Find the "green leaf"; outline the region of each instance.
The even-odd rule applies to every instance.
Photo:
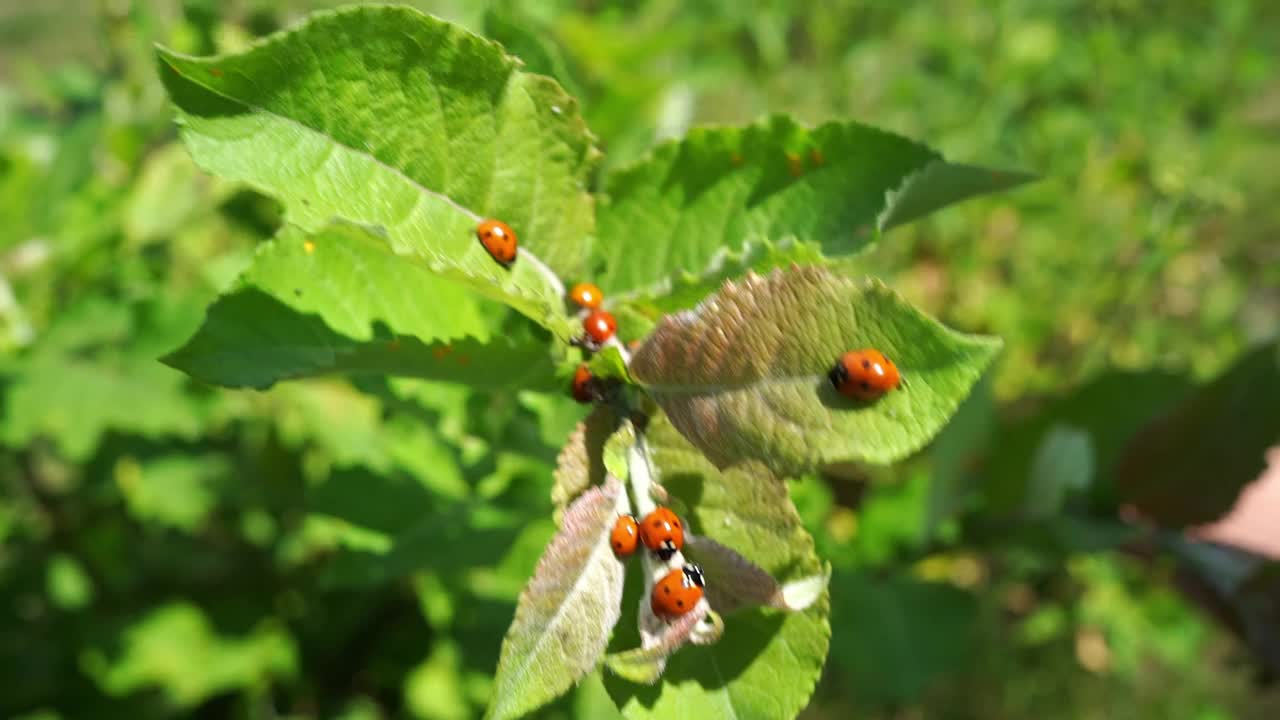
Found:
[[[544,342],[489,339],[485,309],[467,289],[396,257],[362,227],[336,223],[312,235],[292,228],[263,244],[238,286],[214,303],[196,334],[163,361],[205,382],[227,386],[265,388],[279,380],[333,373],[376,373],[461,382],[477,387],[551,387],[555,368]]]
[[[949,165],[936,152],[904,138],[852,122],[831,122],[811,130],[782,115],[745,128],[696,128],[680,141],[661,145],[641,161],[608,177],[608,203],[599,208],[600,250],[607,270],[598,283],[610,294],[655,283],[674,273],[704,268],[722,248],[735,253],[754,242],[792,236],[803,242],[818,243],[826,254],[850,253],[873,239],[880,230],[971,195],[1003,189],[1025,181],[1028,176]]]
[[[879,578],[863,573],[849,574],[837,573],[833,578],[833,625],[837,630],[837,641],[832,646],[832,660],[849,675],[854,695],[868,702],[912,702],[940,676],[962,670],[969,657],[977,616],[977,603],[971,595],[951,586],[925,583],[903,578]]]
[[[197,530],[217,504],[217,484],[221,478],[234,476],[231,465],[225,457],[218,455],[192,456],[175,454],[152,459],[140,464],[130,458],[122,458],[116,465],[114,476],[131,514],[139,520],[149,520],[161,526],[168,526],[191,532]]]
[[[984,510],[996,516],[1017,514],[1037,502],[1030,497],[1034,490],[1032,477],[1036,456],[1055,426],[1063,425],[1087,431],[1096,478],[1091,492],[1101,503],[1114,504],[1110,482],[1116,463],[1128,438],[1187,394],[1190,384],[1185,378],[1162,371],[1118,371],[1105,374],[1046,403],[1035,416],[1002,423],[992,431],[999,436],[999,451],[989,454],[981,473],[973,473],[973,484],[980,488],[985,499]]]
[[[1259,478],[1266,466],[1266,450],[1280,441],[1280,343],[1272,342],[1248,352],[1227,372],[1192,395],[1167,414],[1150,423],[1131,438],[1116,465],[1116,482],[1121,498],[1161,525],[1175,527],[1202,524],[1217,520],[1231,509],[1244,486]]]
[[[606,675],[606,686],[627,718],[722,717],[730,711],[736,717],[794,717],[806,705],[825,662],[830,637],[828,594],[824,588],[810,607],[802,612],[788,612],[766,607],[743,608],[725,617],[722,637],[713,645],[685,645],[668,658],[661,685],[650,689]],[[691,532],[733,550],[780,580],[792,581],[824,575],[825,570],[787,492],[786,484],[758,463],[745,463],[720,472],[661,417],[653,419],[645,438],[660,481],[670,495],[690,509],[683,515]],[[719,581],[708,568],[706,581],[711,588]],[[648,604],[648,598],[637,597],[637,601]]]
[[[250,184],[284,203],[288,220],[314,232],[336,217],[385,228],[387,244],[396,252],[509,305],[567,339],[572,332],[557,278],[546,266],[565,276],[580,276],[594,224],[592,199],[584,187],[598,153],[573,101],[552,79],[518,71],[518,63],[498,46],[444,22],[405,7],[357,7],[316,14],[297,28],[274,36],[243,53],[199,59],[159,49],[160,74],[177,108],[182,136],[197,163],[210,172]],[[522,255],[509,270],[495,263],[474,237],[477,221],[487,217],[503,219],[518,233]]]
[[[998,170],[937,160],[924,166],[907,177],[897,188],[889,192],[884,209],[877,219],[877,228],[882,231],[915,220],[936,210],[974,196],[1003,191],[1035,180],[1037,176],[1022,172]]]
[[[677,270],[670,276],[655,284],[610,298],[611,302],[619,305],[613,309],[618,313],[635,312],[656,320],[664,314],[692,307],[721,286],[724,281],[736,279],[749,271],[760,273],[797,264],[821,264],[824,260],[820,247],[814,243],[802,243],[791,237],[775,243],[767,240],[747,243],[741,251],[735,252],[724,251],[716,254],[707,266],[697,273]]]
[[[515,617],[504,641],[495,680],[494,700],[486,716],[495,720],[520,717],[560,696],[595,667],[605,650],[612,629],[619,617],[624,567],[610,549],[608,538],[618,514],[629,511],[626,495],[618,480],[610,479],[601,487],[587,490],[566,510],[560,530],[547,547],[530,582],[518,601]]]
[[[159,687],[173,704],[182,708],[190,708],[215,695],[237,688],[263,687],[272,678],[292,675],[296,665],[296,651],[288,635],[280,628],[266,624],[238,637],[221,636],[199,609],[189,604],[179,603],[160,607],[127,630],[114,657],[109,660],[102,650],[87,651],[83,664],[86,670],[109,695],[125,695],[147,687]]]
[[[664,409],[675,426],[721,468],[743,459],[757,459],[785,478],[824,464],[851,461],[890,463],[907,456],[927,443],[947,421],[999,349],[1000,339],[956,333],[925,316],[877,281],[855,283],[819,267],[802,267],[728,284],[696,309],[667,317],[635,353],[630,371]],[[900,367],[903,386],[872,403],[855,402],[839,394],[826,376],[840,354],[863,346],[882,350]]]
[[[1087,488],[1092,480],[1094,473],[1094,454],[1088,431],[1064,423],[1053,425],[1044,437],[1033,458],[1025,501],[1022,510],[1025,517],[1036,519],[1049,519],[1059,514],[1069,493]]]
[[[4,394],[0,441],[12,447],[25,447],[37,437],[49,437],[72,460],[85,460],[95,451],[102,436],[110,430],[154,438],[197,438],[204,425],[206,404],[185,393],[186,382],[182,375],[149,359],[145,360],[106,353],[92,359],[58,356],[52,353],[33,355],[20,369]]]

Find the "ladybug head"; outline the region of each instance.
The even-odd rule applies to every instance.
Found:
[[[682,568],[686,582],[691,583],[701,588],[705,586],[705,581],[702,569],[699,565],[693,564],[687,564]]]
[[[843,362],[837,362],[829,372],[828,377],[834,387],[838,389],[844,385],[849,380],[849,373]]]

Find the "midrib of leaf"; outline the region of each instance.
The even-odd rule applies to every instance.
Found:
[[[424,197],[432,198],[443,203],[476,223],[484,219],[481,215],[455,200],[446,193],[431,189],[403,171],[388,163],[369,151],[360,149],[343,142],[334,135],[296,119],[261,106],[227,95],[187,74],[171,63],[167,64],[184,79],[225,100],[236,104],[255,114],[270,117],[305,133],[309,133],[326,140],[331,148],[339,148],[366,160],[407,183]],[[525,246],[520,246],[519,261],[532,264],[560,296],[564,294],[563,284],[558,275]],[[492,166],[487,175],[486,197],[491,197],[496,182],[497,168]],[[533,209],[537,210],[543,182],[540,175],[535,175]],[[399,225],[410,221],[414,207],[409,207]],[[518,90],[533,104],[534,99],[522,86]],[[271,189],[250,181],[258,189],[270,194]],[[514,73],[506,86],[509,93],[516,77]],[[330,161],[333,155],[331,151],[320,164],[322,166]],[[199,59],[172,52],[174,56],[194,60]],[[256,86],[256,81],[250,76],[241,74]],[[544,159],[539,155],[536,160],[540,168]],[[319,62],[317,66],[323,74],[323,64]],[[496,121],[503,122],[500,113]],[[449,270],[449,274],[456,275],[456,271]],[[446,178],[450,167],[446,165]]]

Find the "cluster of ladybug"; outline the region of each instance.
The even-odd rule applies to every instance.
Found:
[[[874,401],[900,384],[900,374],[896,366],[879,350],[867,348],[844,353],[828,373],[828,377],[836,390],[847,397],[864,402]],[[613,315],[602,308],[603,294],[595,284],[584,282],[576,285],[569,291],[569,300],[582,309],[584,334],[578,343],[592,350],[597,350],[612,339],[616,334],[617,324]],[[477,226],[476,234],[480,242],[495,261],[507,268],[515,261],[517,253],[517,237],[507,224],[495,219],[486,219]],[[584,363],[576,369],[571,386],[571,393],[574,399],[585,404],[593,402],[598,396],[597,382]]]
[[[597,285],[586,282],[575,285],[569,292],[569,300],[582,309],[584,334],[577,342],[582,346],[594,351],[600,349],[615,336],[617,328],[616,320],[612,314],[602,308],[603,294]],[[477,239],[493,259],[504,267],[509,267],[517,259],[518,241],[515,232],[504,222],[494,219],[485,219],[476,228]],[[577,368],[571,386],[571,394],[578,402],[586,404],[596,400],[598,393],[593,375],[584,363]]]
[[[667,562],[684,547],[684,535],[682,525],[674,512],[667,507],[658,507],[639,522],[630,515],[619,515],[610,537],[611,547],[618,558],[625,559],[633,554],[641,543],[663,561]],[[685,564],[679,568],[672,569],[654,585],[650,599],[651,610],[659,617],[674,618],[691,611],[704,596],[705,580],[701,568],[695,564]]]

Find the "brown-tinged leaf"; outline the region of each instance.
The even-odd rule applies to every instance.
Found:
[[[949,419],[1000,348],[1000,339],[956,333],[916,310],[878,281],[851,281],[822,267],[796,267],[762,276],[750,274],[739,283],[729,283],[693,310],[667,316],[634,355],[630,371],[666,412],[674,426],[720,468],[753,458],[784,478],[824,464],[852,461],[888,464],[911,454],[931,439]],[[900,388],[871,403],[851,400],[838,393],[826,376],[838,357],[848,350],[867,347],[880,349],[898,365],[904,378]]]

